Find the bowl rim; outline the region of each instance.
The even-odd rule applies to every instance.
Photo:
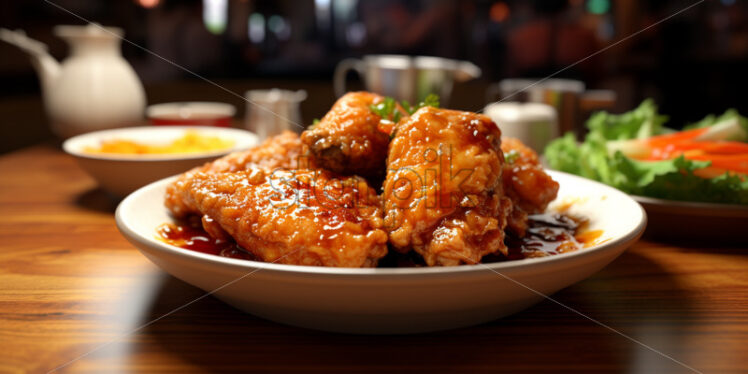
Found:
[[[63,142],[62,147],[65,152],[73,156],[84,159],[108,161],[150,162],[163,161],[194,160],[221,156],[233,152],[249,148],[260,143],[258,136],[250,131],[242,129],[208,126],[148,126],[127,127],[95,131],[71,137]],[[81,144],[91,139],[113,137],[119,134],[142,131],[142,132],[153,131],[168,133],[173,132],[177,134],[188,130],[193,130],[201,132],[221,133],[231,137],[236,143],[230,148],[205,152],[174,154],[158,154],[146,155],[95,153],[87,153],[82,150]]]
[[[177,176],[168,177],[140,188],[125,198],[118,206],[115,213],[116,225],[125,238],[143,252],[141,245],[166,254],[173,255],[189,261],[200,261],[207,265],[225,267],[249,271],[269,270],[297,276],[347,276],[360,277],[383,276],[412,277],[444,275],[468,275],[487,271],[503,275],[498,271],[532,268],[539,270],[548,266],[555,266],[585,257],[630,246],[640,238],[647,226],[647,214],[640,204],[624,193],[604,184],[570,174],[547,170],[552,174],[558,174],[585,183],[593,183],[604,189],[607,195],[617,194],[639,209],[640,219],[632,230],[622,235],[585,249],[539,258],[532,258],[483,264],[464,265],[444,267],[392,268],[348,268],[281,264],[229,258],[182,249],[157,240],[154,233],[152,238],[140,234],[130,226],[123,212],[141,196],[161,187],[177,178]]]
[[[174,109],[178,109],[182,107],[186,107],[190,106],[195,107],[209,108],[215,110],[216,118],[225,117],[233,117],[236,113],[236,107],[231,104],[222,102],[200,101],[185,101],[181,102],[167,102],[151,104],[146,109],[146,117],[151,118],[156,118],[164,113],[160,112],[173,112]],[[190,121],[189,118],[184,120]]]
[[[631,195],[632,198],[646,208],[649,207],[660,210],[668,210],[682,214],[697,215],[720,216],[725,216],[748,217],[748,205],[744,205],[727,203],[721,203],[697,201],[672,200],[638,195]]]

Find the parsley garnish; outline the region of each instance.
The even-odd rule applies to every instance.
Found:
[[[401,116],[399,109],[397,111],[396,102],[393,98],[389,97],[385,97],[385,99],[378,104],[374,104],[369,106],[371,111],[376,114],[383,118],[390,119],[394,122],[398,122]]]
[[[426,98],[415,106],[410,105],[409,101],[402,100],[401,104],[408,114],[411,115],[420,108],[428,106],[436,108],[440,108],[439,96],[435,94],[428,94]]]
[[[370,105],[370,110],[381,117],[392,121],[396,123],[401,119],[403,113],[399,109],[394,98],[390,97],[386,97],[383,101],[377,104]],[[413,106],[408,102],[404,100],[400,103],[400,105],[408,115],[412,115],[416,111],[422,107],[429,106],[439,108],[439,96],[434,94],[429,94],[426,98],[415,106]]]
[[[516,161],[520,156],[519,152],[516,150],[512,150],[504,154],[505,162],[509,163],[510,164],[514,164]]]

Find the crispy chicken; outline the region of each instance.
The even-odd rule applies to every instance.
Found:
[[[400,122],[389,148],[386,177],[384,187],[385,226],[389,233],[390,243],[399,251],[406,252],[412,249],[421,254],[428,265],[457,265],[462,263],[475,264],[484,256],[499,251],[505,254],[504,231],[512,207],[509,199],[504,196],[501,176],[504,160],[500,145],[500,130],[487,116],[473,113],[425,107],[418,110],[409,119]]]
[[[559,186],[544,170],[536,153],[518,140],[513,138],[503,137],[501,144],[501,149],[507,156],[507,160],[504,164],[503,177],[504,190],[506,194],[512,201],[514,207],[508,221],[508,228],[518,236],[523,237],[526,231],[528,214],[542,213],[547,208],[548,204],[556,198]]]
[[[348,175],[354,174],[372,178],[380,178],[384,173],[385,160],[390,136],[385,132],[380,130],[380,122],[383,118],[371,111],[370,106],[378,103],[385,98],[375,94],[366,92],[352,92],[341,97],[324,117],[313,127],[302,134],[302,142],[308,146],[316,161],[320,166],[332,171]]]
[[[167,188],[165,204],[175,218],[201,217],[204,230],[215,239],[232,240],[260,260],[288,264],[351,267],[372,267],[387,254],[388,243],[398,252],[419,256],[430,266],[479,263],[485,255],[506,254],[505,230],[521,238],[528,228],[528,215],[543,212],[557,194],[558,184],[545,173],[536,154],[516,139],[502,138],[499,128],[486,115],[428,107],[420,108],[410,116],[400,106],[394,109],[407,116],[397,123],[391,142],[387,125],[394,125],[393,121],[385,121],[371,109],[372,105],[398,106],[376,94],[357,92],[343,96],[315,127],[298,136],[290,131],[272,138],[252,149],[232,154],[184,173]],[[367,181],[380,180],[386,172],[381,198]]]
[[[280,168],[290,169],[307,168],[311,166],[308,157],[304,151],[304,147],[298,135],[289,130],[279,135],[268,139],[257,147],[244,151],[232,153],[224,157],[191,170],[183,174],[173,183],[167,187],[165,203],[175,217],[182,218],[191,213],[196,213],[195,209],[186,205],[177,191],[183,189],[183,185],[189,181],[195,174],[200,173],[214,174],[239,171],[254,168],[259,168],[271,171]]]
[[[238,172],[218,174],[199,172],[175,187],[172,192],[186,205],[202,214],[204,227],[212,236],[229,235],[243,248],[263,261],[302,265],[349,267],[373,267],[387,252],[387,234],[382,228],[383,223],[379,199],[374,190],[360,177],[338,177],[325,170],[277,170],[273,172],[258,167]]]

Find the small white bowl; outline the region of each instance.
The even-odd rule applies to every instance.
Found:
[[[184,125],[197,126],[213,126],[226,127],[230,126],[232,118],[236,112],[236,108],[231,104],[216,102],[173,102],[150,105],[146,109],[146,115],[150,120],[153,125],[162,126]]]
[[[328,331],[378,334],[423,332],[461,327],[485,322],[520,311],[541,300],[547,295],[587,278],[612,261],[639,238],[646,225],[646,216],[641,206],[625,194],[613,188],[584,178],[551,171],[551,175],[561,185],[556,207],[570,204],[569,213],[590,218],[589,230],[603,230],[599,244],[589,248],[547,257],[495,263],[449,267],[360,269],[300,266],[266,263],[221,257],[183,249],[166,244],[156,239],[157,227],[172,220],[163,205],[165,188],[174,179],[170,178],[149,185],[128,196],[116,210],[116,222],[121,233],[149,259],[170,274],[202,289],[243,311],[278,322]]]
[[[102,188],[118,196],[122,197],[143,186],[154,181],[186,171],[193,167],[198,166],[234,151],[246,149],[258,144],[258,139],[253,133],[243,130],[228,128],[193,126],[174,126],[164,127],[147,126],[98,131],[80,135],[66,140],[63,144],[63,150],[76,158],[80,166],[96,180]],[[174,140],[183,136],[187,130],[194,131],[205,136],[213,136],[234,141],[234,146],[224,150],[184,154],[157,154],[147,155],[86,153],[86,147],[99,147],[102,141],[113,140],[130,140],[145,144],[167,144]]]

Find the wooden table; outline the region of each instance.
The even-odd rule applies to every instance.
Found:
[[[441,372],[584,373],[616,372],[637,373],[687,373],[692,371],[548,300],[508,318],[465,329],[413,336],[358,336],[324,333],[276,324],[240,312],[209,296],[130,335],[123,335],[204,293],[158,270],[117,232],[112,215],[117,203],[109,197],[71,159],[54,146],[42,145],[0,156],[0,372],[46,372],[99,348],[59,370],[63,372],[255,372],[302,371],[327,373],[415,371],[425,373]],[[745,373],[748,369],[748,248],[656,243],[643,240],[598,274],[553,296],[556,300],[704,373]]]

